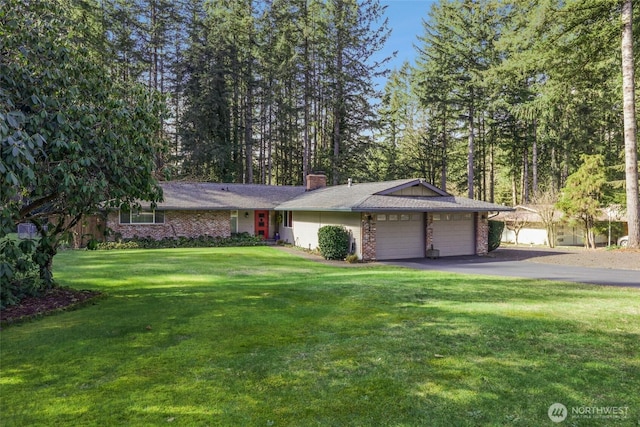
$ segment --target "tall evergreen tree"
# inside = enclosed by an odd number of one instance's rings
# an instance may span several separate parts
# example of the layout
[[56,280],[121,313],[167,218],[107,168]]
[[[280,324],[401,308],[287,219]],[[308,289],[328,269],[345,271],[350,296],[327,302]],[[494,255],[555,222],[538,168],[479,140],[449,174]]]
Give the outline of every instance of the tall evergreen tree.
[[[607,164],[614,164],[620,161],[619,154],[624,149],[626,164],[627,194],[630,234],[638,234],[638,201],[637,148],[633,100],[634,96],[632,16],[631,3],[623,1],[589,0],[562,2],[542,2],[522,9],[524,15],[533,19],[523,28],[541,40],[528,51],[535,54],[543,66],[544,80],[540,87],[540,99],[548,101],[541,109],[557,114],[549,115],[544,131],[558,142],[553,148],[551,163],[560,172],[555,177],[556,187],[561,186],[571,170],[577,168],[580,153],[604,153]],[[624,134],[621,120],[624,102]]]
[[477,152],[482,152],[485,143],[487,106],[490,96],[486,75],[487,71],[498,63],[499,57],[495,47],[495,42],[501,25],[502,11],[498,4],[487,2],[481,5],[477,2],[466,0],[442,1],[432,7],[428,21],[425,21],[425,33],[421,40],[418,70],[415,74],[424,105],[429,109],[437,105],[442,120],[443,137],[446,133],[445,128],[461,130],[465,128],[466,138],[466,187],[468,196],[473,198],[476,194],[475,187],[478,182],[483,182],[483,175],[476,176],[477,168],[484,174],[483,159],[477,157]]
[[627,214],[629,229],[629,237],[628,246],[632,248],[640,248],[640,208],[638,184],[638,157],[635,100],[634,58],[633,41],[633,9],[631,0],[624,0],[622,6],[622,22],[623,26],[621,39],[622,55],[623,99],[625,155],[625,171]]
[[405,131],[412,125],[408,122],[408,110],[411,106],[409,98],[411,94],[408,76],[409,64],[405,63],[400,70],[392,70],[384,90],[384,94],[381,101],[380,116],[380,137],[378,142],[369,152],[374,157],[371,167],[375,172],[376,179],[387,180],[400,178],[403,173],[399,164],[399,154],[401,142],[406,135]]
[[351,172],[364,162],[361,155],[371,142],[365,131],[373,126],[374,112],[371,106],[371,96],[375,94],[373,78],[383,71],[378,63],[371,63],[373,55],[382,47],[389,33],[386,27],[386,21],[379,23],[383,18],[383,9],[377,0],[331,0],[327,2],[326,14],[327,26],[326,43],[334,48],[324,51],[324,60],[327,64],[325,78],[328,83],[329,115],[331,142],[329,161],[331,179],[334,184],[345,180]]

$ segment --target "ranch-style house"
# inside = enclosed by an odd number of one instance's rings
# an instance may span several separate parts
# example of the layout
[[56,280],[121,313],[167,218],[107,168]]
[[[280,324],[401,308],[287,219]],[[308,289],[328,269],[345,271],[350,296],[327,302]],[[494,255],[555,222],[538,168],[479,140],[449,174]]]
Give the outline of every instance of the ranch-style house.
[[349,231],[351,238],[351,251],[364,261],[392,259],[421,258],[428,256],[483,255],[488,252],[488,218],[490,213],[513,210],[506,206],[454,196],[420,179],[412,179],[367,183],[349,183],[344,185],[326,186],[326,176],[320,174],[307,175],[306,186],[273,186],[269,185],[179,182],[162,182],[164,200],[153,209],[147,206],[138,211],[122,211],[108,213],[107,225],[115,236],[126,238],[137,236],[159,239],[167,237],[195,237],[203,235],[227,237],[234,233],[245,232],[290,243],[303,248],[314,249],[318,245],[317,235],[319,228],[325,225],[342,225]]

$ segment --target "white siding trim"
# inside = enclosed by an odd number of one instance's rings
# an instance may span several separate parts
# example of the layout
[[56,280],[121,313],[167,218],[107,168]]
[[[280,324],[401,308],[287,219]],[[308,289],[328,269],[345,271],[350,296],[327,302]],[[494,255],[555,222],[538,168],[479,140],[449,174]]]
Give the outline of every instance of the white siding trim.
[[[252,235],[255,233],[254,222],[254,211],[246,209],[238,209],[238,233],[242,233],[244,232],[248,233]],[[245,213],[248,213],[248,216],[245,216]]]
[[352,242],[355,242],[355,252],[361,259],[362,255],[361,240],[362,242],[361,229],[361,213],[295,211],[293,214],[293,226],[290,233],[283,234],[282,238],[286,238],[291,243],[301,248],[313,250],[318,248],[318,230],[325,225],[340,225],[345,227],[352,235]]

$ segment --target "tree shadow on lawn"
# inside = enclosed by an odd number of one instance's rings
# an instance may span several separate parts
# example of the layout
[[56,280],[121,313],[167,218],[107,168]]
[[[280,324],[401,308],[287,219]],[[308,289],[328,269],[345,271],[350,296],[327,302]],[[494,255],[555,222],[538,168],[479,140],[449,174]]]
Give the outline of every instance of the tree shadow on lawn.
[[[634,403],[626,400],[638,384],[632,384],[629,379],[638,377],[638,367],[630,364],[611,364],[609,350],[624,358],[634,357],[626,351],[637,341],[638,335],[590,333],[590,340],[604,347],[571,343],[568,338],[582,336],[582,331],[563,322],[519,321],[494,315],[466,316],[454,311],[430,309],[428,319],[406,321],[405,314],[391,313],[392,323],[380,322],[388,312],[370,313],[367,317],[360,312],[357,319],[346,319],[339,313],[304,323],[305,334],[293,331],[254,329],[260,322],[246,322],[252,326],[236,327],[237,338],[250,340],[230,354],[217,359],[215,364],[238,374],[242,379],[226,391],[232,396],[239,387],[255,400],[257,414],[280,413],[284,420],[298,419],[301,414],[284,403],[301,393],[304,401],[314,402],[318,412],[308,420],[332,414],[341,423],[348,423],[354,416],[364,419],[413,422],[438,419],[451,421],[451,411],[458,411],[458,426],[463,419],[473,418],[473,425],[495,422],[497,414],[529,419],[536,425],[550,402],[561,401],[567,404],[602,403],[604,396],[629,407]],[[590,384],[592,378],[608,378],[595,387]],[[209,379],[223,379],[209,369]],[[292,340],[283,343],[282,334]],[[540,398],[543,402],[542,407],[535,407]],[[225,381],[238,381],[224,376]]]
[[[303,274],[284,277],[267,274],[249,283],[243,276],[226,277],[225,283],[112,289],[110,298],[82,312],[69,313],[17,328],[9,343],[18,353],[3,351],[3,372],[17,380],[3,387],[3,395],[28,401],[26,394],[37,388],[40,402],[32,405],[31,422],[64,422],[65,414],[52,414],[49,409],[63,394],[94,416],[101,401],[110,400],[105,422],[116,421],[161,423],[172,417],[187,424],[212,420],[223,425],[241,420],[250,425],[306,425],[323,421],[335,425],[496,425],[500,424],[539,425],[549,422],[546,409],[555,401],[570,406],[626,406],[640,409],[640,366],[637,360],[640,337],[629,324],[618,329],[598,324],[598,312],[591,318],[552,318],[558,300],[577,307],[585,301],[585,290],[594,288],[555,284],[538,287],[525,280],[515,284],[506,279],[468,278],[454,275],[419,272],[405,276],[384,268],[345,273],[330,268],[325,281],[305,282]],[[7,412],[10,421],[20,404]],[[374,285],[367,274],[377,275]],[[27,353],[21,342],[30,342]]]

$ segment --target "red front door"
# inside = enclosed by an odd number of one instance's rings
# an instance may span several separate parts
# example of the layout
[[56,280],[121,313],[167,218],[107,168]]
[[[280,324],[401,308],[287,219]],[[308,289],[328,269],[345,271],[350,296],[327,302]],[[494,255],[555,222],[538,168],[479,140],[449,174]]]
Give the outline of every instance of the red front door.
[[260,236],[264,239],[268,238],[269,234],[269,211],[265,210],[257,210],[254,215],[255,221],[255,235]]

